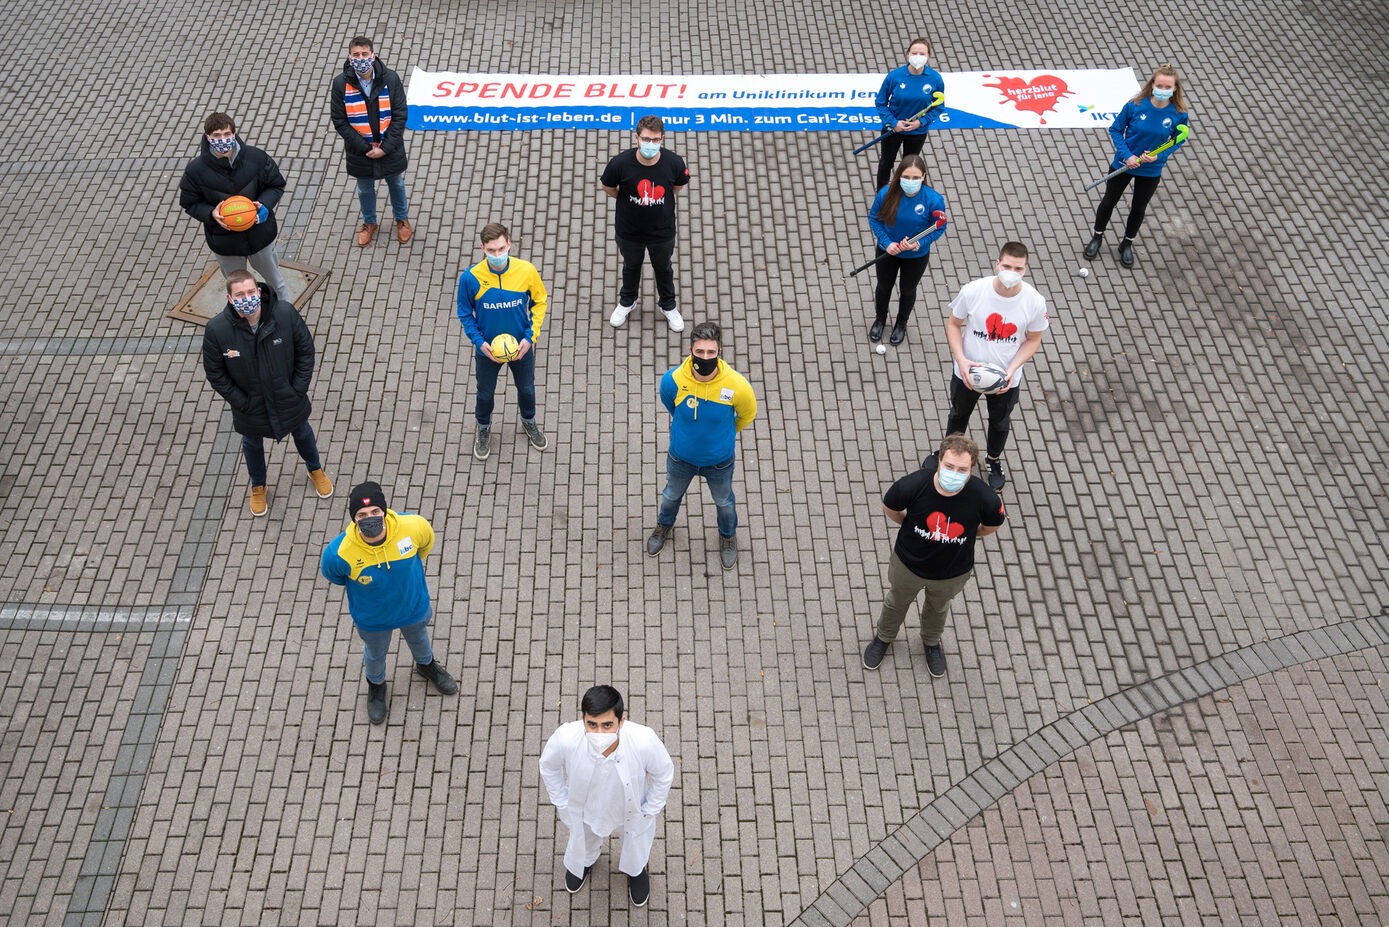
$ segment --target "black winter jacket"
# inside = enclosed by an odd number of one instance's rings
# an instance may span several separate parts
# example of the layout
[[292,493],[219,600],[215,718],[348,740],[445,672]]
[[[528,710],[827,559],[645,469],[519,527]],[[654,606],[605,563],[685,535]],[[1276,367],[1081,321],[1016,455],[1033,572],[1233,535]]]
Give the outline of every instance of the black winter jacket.
[[292,304],[278,299],[273,290],[262,284],[260,288],[262,305],[260,322],[255,332],[228,302],[223,312],[209,321],[204,332],[203,363],[208,381],[232,408],[235,432],[252,437],[280,439],[308,420],[311,408],[308,392],[314,368],[314,344],[307,326]]
[[[263,151],[248,145],[237,135],[241,147],[233,163],[213,154],[205,136],[201,136],[201,154],[187,165],[180,186],[180,205],[185,211],[203,224],[208,245],[216,255],[245,256],[259,251],[276,241],[277,227],[274,211],[285,190],[285,180],[274,161]],[[268,220],[241,232],[224,229],[212,218],[215,207],[229,196],[241,195],[263,204],[270,213]]]
[[[374,140],[379,141],[385,156],[375,159],[366,156],[371,144],[348,121],[345,105],[346,88],[349,80],[357,91],[362,91],[361,83],[349,60],[345,62],[341,73],[334,78],[331,91],[331,116],[334,126],[343,139],[347,172],[351,177],[382,179],[401,173],[408,167],[404,138],[408,111],[405,89],[398,75],[378,58],[374,62],[373,93],[366,99],[367,113]],[[379,98],[380,86],[384,80],[390,96],[390,123],[383,137],[380,131]]]

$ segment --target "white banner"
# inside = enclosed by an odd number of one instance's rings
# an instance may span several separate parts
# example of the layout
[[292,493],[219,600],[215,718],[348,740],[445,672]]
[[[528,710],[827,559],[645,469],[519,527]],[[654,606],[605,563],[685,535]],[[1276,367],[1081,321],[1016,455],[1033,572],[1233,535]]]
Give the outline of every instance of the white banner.
[[[541,75],[432,72],[414,68],[409,79],[407,127],[419,130],[516,130],[562,128],[632,128],[643,114],[660,114],[671,131],[881,131],[881,122],[873,103],[884,78],[881,74],[743,75],[662,76],[656,75]],[[1131,68],[1112,70],[1069,70],[956,72],[943,74],[946,100],[941,117],[930,128],[1106,128],[1140,87]]]

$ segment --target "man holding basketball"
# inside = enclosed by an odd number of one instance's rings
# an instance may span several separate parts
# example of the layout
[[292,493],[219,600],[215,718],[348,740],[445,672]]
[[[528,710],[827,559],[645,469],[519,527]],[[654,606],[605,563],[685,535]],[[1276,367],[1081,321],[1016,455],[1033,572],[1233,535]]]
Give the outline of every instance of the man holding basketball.
[[[479,232],[484,259],[460,275],[457,291],[457,315],[475,350],[476,401],[475,412],[477,422],[474,455],[479,461],[490,457],[490,431],[497,379],[504,364],[510,367],[517,390],[521,423],[532,446],[542,451],[549,443],[536,421],[535,360],[534,341],[547,311],[548,296],[535,265],[510,255],[511,241],[507,227],[493,221]],[[516,357],[508,361],[494,355],[491,344],[500,335],[510,335],[520,346]]]
[[[224,275],[246,268],[247,262],[271,286],[282,301],[292,303],[291,293],[278,265],[275,248],[277,229],[274,210],[284,193],[286,184],[275,162],[262,150],[245,144],[238,134],[232,116],[215,111],[205,121],[200,155],[188,163],[180,184],[180,206],[203,225],[206,240]],[[223,203],[234,195],[249,198],[257,208],[257,219],[245,230],[237,230],[223,220],[220,210]]]
[[1027,270],[1028,249],[1022,244],[1011,240],[1002,247],[993,276],[977,279],[965,285],[950,304],[951,311],[945,333],[955,365],[950,384],[951,406],[945,429],[947,434],[965,433],[980,396],[969,384],[969,370],[977,363],[992,363],[1006,370],[1009,385],[987,396],[988,416],[987,445],[988,485],[996,493],[1007,483],[1000,460],[1009,434],[1011,413],[1018,400],[1024,365],[1035,354],[1050,323],[1044,296],[1022,279]]
[[737,561],[736,527],[737,519],[733,482],[736,434],[751,424],[757,413],[757,401],[750,383],[719,357],[721,333],[718,324],[704,321],[693,328],[691,354],[684,362],[666,373],[659,386],[660,399],[672,416],[666,471],[668,480],[661,493],[657,524],[647,541],[647,555],[656,556],[664,547],[690,483],[698,476],[705,479],[716,507],[722,569],[731,570]]
[[935,678],[945,675],[946,661],[941,640],[952,601],[973,575],[975,539],[993,534],[1005,521],[1001,499],[973,471],[978,461],[978,446],[964,434],[949,434],[923,468],[895,482],[884,495],[881,507],[890,519],[901,526],[888,564],[888,587],[873,637],[863,653],[864,668],[876,670],[896,637],[912,602],[924,593],[920,609],[921,633],[930,674]]

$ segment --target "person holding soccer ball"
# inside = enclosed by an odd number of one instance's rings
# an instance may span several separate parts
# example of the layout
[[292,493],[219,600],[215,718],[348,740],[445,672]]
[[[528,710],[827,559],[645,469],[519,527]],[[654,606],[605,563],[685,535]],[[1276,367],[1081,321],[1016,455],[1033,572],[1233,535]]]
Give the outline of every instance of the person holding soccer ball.
[[1137,95],[1126,103],[1109,130],[1116,150],[1110,169],[1129,168],[1110,179],[1096,211],[1092,237],[1082,253],[1088,261],[1098,256],[1106,228],[1114,209],[1131,180],[1134,186],[1134,193],[1127,219],[1124,236],[1117,250],[1121,265],[1130,269],[1134,263],[1132,244],[1145,218],[1146,209],[1160,182],[1163,169],[1172,149],[1157,155],[1149,154],[1169,140],[1180,126],[1190,124],[1180,78],[1172,64],[1164,63],[1157,68]]
[[[876,264],[875,319],[869,332],[870,341],[880,342],[887,318],[889,303],[894,284],[899,286],[898,314],[889,340],[893,346],[904,341],[907,321],[913,310],[919,283],[929,262],[931,244],[944,234],[946,221],[944,200],[938,192],[925,185],[926,165],[921,155],[905,155],[896,171],[891,184],[879,190],[868,213],[868,222],[874,236],[878,260]],[[916,242],[909,240],[933,226],[939,226]]]

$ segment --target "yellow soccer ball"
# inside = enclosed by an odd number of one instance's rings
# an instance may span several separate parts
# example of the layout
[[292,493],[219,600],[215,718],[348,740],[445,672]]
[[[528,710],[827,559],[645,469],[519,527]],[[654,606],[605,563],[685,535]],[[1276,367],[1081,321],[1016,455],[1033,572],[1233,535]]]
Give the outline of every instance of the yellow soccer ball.
[[515,337],[505,332],[496,336],[490,343],[491,352],[496,361],[506,363],[515,360],[519,355],[519,343]]

